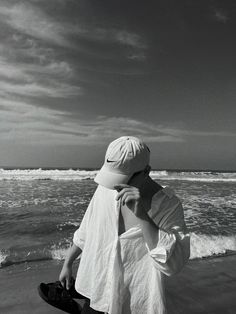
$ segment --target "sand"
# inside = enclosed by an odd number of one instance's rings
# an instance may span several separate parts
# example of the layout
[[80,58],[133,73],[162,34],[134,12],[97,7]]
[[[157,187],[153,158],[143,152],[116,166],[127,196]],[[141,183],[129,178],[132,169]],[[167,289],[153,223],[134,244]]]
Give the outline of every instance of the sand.
[[[166,277],[166,286],[167,296],[168,314],[193,314],[197,313],[214,314],[236,314],[236,254],[226,256],[200,260],[190,260],[181,273],[170,277]],[[0,281],[1,285],[0,292],[0,313],[5,314],[9,313],[14,314],[32,313],[39,314],[59,314],[63,312],[47,304],[38,296],[37,287],[40,282],[52,282],[57,280],[62,264],[56,261],[43,261],[10,266],[0,269]]]
[[190,261],[186,266],[182,272],[174,276],[167,278],[167,298],[169,314],[193,314],[197,313],[214,314],[236,314],[236,255],[235,255],[207,259]]

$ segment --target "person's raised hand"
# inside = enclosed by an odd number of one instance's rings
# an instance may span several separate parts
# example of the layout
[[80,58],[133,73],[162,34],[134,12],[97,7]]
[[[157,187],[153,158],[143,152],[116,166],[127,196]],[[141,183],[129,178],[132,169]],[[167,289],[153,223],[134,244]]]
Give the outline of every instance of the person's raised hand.
[[145,214],[145,210],[143,204],[142,199],[139,188],[125,184],[119,184],[115,186],[115,188],[118,192],[116,199],[117,201],[121,200],[122,205],[126,205],[134,214],[136,217],[140,218]]
[[118,192],[116,199],[117,201],[121,199],[122,204],[125,205],[139,218],[143,217],[146,213],[143,202],[142,193],[143,187],[151,169],[152,168],[148,165],[145,169],[134,174],[130,179],[128,183],[129,184],[118,184],[114,187]]

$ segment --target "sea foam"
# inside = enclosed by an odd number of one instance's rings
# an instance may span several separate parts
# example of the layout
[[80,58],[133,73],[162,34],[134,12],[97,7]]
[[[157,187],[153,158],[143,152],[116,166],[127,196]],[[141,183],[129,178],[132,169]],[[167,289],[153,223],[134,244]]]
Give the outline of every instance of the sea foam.
[[[220,256],[229,254],[233,253],[236,254],[236,236],[219,236],[190,233],[190,259],[206,258]],[[68,253],[69,246],[70,246],[68,241],[66,245],[56,244],[52,245],[51,249],[47,251],[43,250],[37,252],[37,255],[30,254],[30,252],[22,252],[19,254],[7,254],[6,252],[0,251],[0,267],[4,267],[16,264],[29,263],[42,261],[53,260],[63,261]]]
[[0,266],[4,265],[5,261],[6,261],[8,255],[4,252],[2,251],[0,251]]
[[[225,254],[229,251],[236,251],[236,236],[225,236],[217,235],[219,236],[199,234],[192,232],[190,234],[190,259],[194,259],[199,258],[215,256]],[[57,247],[57,248],[53,247],[51,251],[52,258],[58,260],[63,260],[67,253],[68,248],[61,248]]]
[[236,251],[236,236],[211,235],[197,234],[193,232],[191,233],[190,234],[190,252],[191,250],[190,259],[192,259],[206,257],[211,257],[209,256],[224,254],[228,252],[226,251]]
[[[76,169],[60,170],[56,169],[50,170],[40,168],[38,169],[16,169],[12,170],[0,169],[0,180],[65,180],[83,180],[94,179],[98,171],[99,170],[90,170]],[[170,171],[162,170],[158,171],[153,169],[150,174],[153,179],[164,180],[196,181],[203,182],[236,182],[236,172],[223,172],[189,171],[178,171]]]

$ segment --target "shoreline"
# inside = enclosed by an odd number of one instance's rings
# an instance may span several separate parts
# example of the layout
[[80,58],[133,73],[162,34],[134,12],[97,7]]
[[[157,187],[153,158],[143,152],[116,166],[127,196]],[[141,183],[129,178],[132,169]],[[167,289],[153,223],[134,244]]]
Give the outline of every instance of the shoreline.
[[[236,286],[236,253],[231,251],[231,254],[206,258],[190,260],[180,273],[169,277],[165,276],[167,306],[168,314],[193,314],[197,313],[214,314],[231,314],[235,313],[236,307],[236,300],[235,296]],[[50,261],[30,262],[4,267],[0,269],[1,290],[0,291],[0,313],[5,314],[29,314],[33,313],[40,314],[59,314],[63,312],[47,304],[38,296],[37,287],[41,282],[53,282],[57,280],[62,266],[63,261],[49,260]],[[73,273],[75,277],[78,262],[74,262]]]
[[[54,259],[51,257],[41,257],[34,259],[25,260],[13,261],[7,259],[7,256],[5,260],[0,263],[0,270],[10,266],[19,265],[27,263],[31,264],[36,263],[42,262],[53,261],[58,263],[62,263],[63,261],[64,260]],[[215,254],[209,256],[197,257],[189,260],[190,263],[193,262],[197,261],[214,259],[224,257],[235,255],[236,255],[236,251],[232,250],[227,250],[223,253]]]

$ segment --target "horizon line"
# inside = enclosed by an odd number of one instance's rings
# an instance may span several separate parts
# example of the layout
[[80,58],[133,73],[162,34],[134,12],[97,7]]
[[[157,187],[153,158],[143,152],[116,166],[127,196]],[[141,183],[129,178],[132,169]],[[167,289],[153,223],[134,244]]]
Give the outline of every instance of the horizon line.
[[[37,167],[32,166],[28,167],[22,166],[15,167],[17,166],[0,166],[0,169],[7,170],[35,170],[39,169],[46,170],[80,170],[95,171],[100,169],[100,167],[96,168],[96,167],[54,167],[41,166]],[[151,171],[174,171],[179,172],[177,171],[190,172],[236,172],[236,168],[235,170],[217,169],[210,169],[208,168],[204,169],[184,168],[152,168]]]

